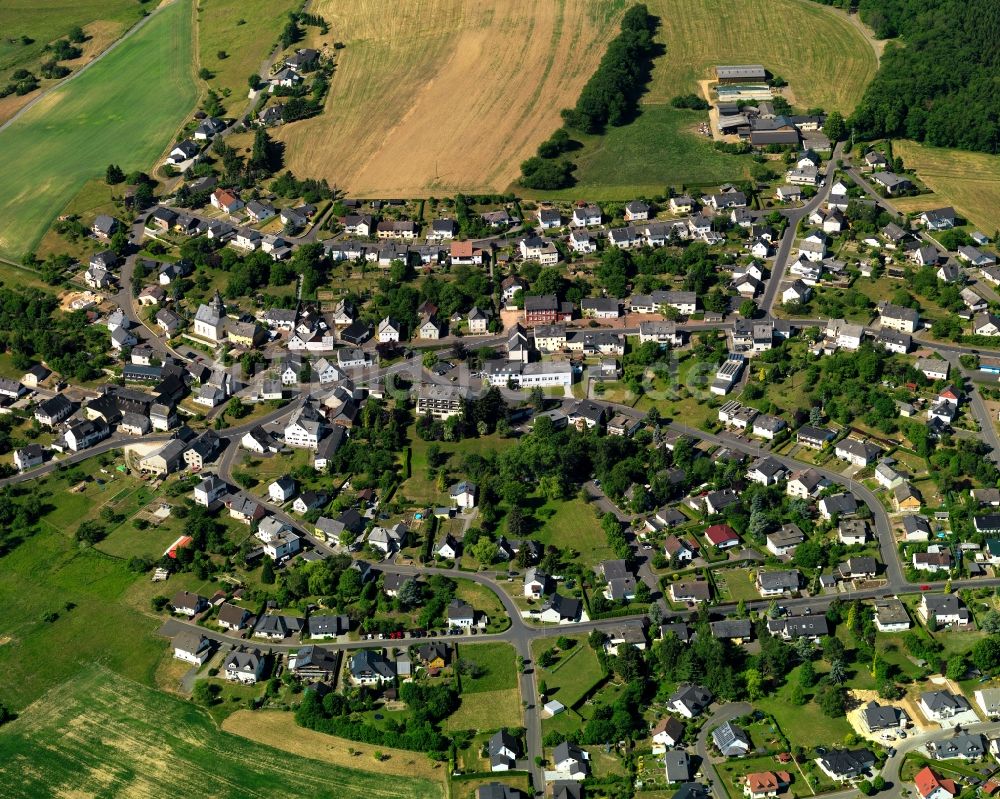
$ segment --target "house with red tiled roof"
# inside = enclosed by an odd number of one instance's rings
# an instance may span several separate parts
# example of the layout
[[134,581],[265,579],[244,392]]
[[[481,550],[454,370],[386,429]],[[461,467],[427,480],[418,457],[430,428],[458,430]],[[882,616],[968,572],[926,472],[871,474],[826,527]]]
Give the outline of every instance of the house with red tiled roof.
[[706,539],[714,546],[719,549],[724,549],[733,547],[739,544],[740,540],[738,535],[732,527],[726,524],[718,524],[708,527],[705,533]]
[[918,772],[913,779],[918,792],[922,799],[953,799],[959,793],[954,780],[939,777],[928,765]]
[[744,777],[743,789],[744,795],[750,799],[763,799],[776,796],[778,792],[785,789],[791,782],[790,774],[785,771],[774,772],[768,771],[766,772],[755,772],[749,773]]

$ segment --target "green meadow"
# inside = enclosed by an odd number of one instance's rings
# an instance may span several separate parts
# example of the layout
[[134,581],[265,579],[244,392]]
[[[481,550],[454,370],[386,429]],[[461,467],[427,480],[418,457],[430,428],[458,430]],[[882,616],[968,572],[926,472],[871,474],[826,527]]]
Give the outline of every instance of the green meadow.
[[88,180],[103,175],[109,162],[117,163],[125,170],[148,169],[174,139],[186,114],[192,111],[197,98],[193,64],[192,0],[174,0],[143,27],[82,74],[57,87],[0,134],[0,149],[5,155],[0,164],[0,254],[15,259],[32,250],[49,225]]

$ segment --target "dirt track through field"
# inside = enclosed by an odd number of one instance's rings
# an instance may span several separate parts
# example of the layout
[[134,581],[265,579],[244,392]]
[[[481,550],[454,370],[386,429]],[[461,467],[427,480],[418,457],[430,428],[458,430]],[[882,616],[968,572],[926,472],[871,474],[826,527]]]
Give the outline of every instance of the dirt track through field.
[[619,4],[607,19],[608,4],[599,0],[412,0],[394,5],[391,11],[373,0],[345,4],[336,0],[319,0],[312,9],[330,22],[332,34],[343,42],[324,115],[280,129],[274,135],[287,143],[288,166],[297,174],[324,178],[354,195],[407,196],[502,190],[518,176],[520,163],[560,124],[559,110],[572,104],[603,54],[606,43],[617,31]]

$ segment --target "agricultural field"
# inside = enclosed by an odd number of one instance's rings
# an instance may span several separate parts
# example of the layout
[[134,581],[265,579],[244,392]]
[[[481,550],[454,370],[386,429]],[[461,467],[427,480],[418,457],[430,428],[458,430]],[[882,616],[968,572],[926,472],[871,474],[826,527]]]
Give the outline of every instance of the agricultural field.
[[[519,163],[560,124],[559,110],[572,104],[599,59],[625,3],[562,2],[529,11],[494,2],[474,13],[467,0],[421,0],[406,5],[388,25],[370,10],[371,0],[345,7],[326,0],[312,9],[330,21],[332,34],[344,42],[325,115],[280,129],[276,135],[286,143],[288,165],[297,173],[321,177],[360,196],[422,196],[462,191],[499,191],[515,185]],[[657,61],[639,119],[602,137],[580,137],[583,148],[571,155],[578,167],[576,187],[554,194],[574,199],[582,193],[604,200],[662,193],[667,186],[695,182],[710,184],[747,177],[748,160],[719,154],[695,131],[702,114],[676,111],[666,104],[677,94],[697,91],[716,63],[759,61],[791,83],[790,96],[796,106],[851,111],[877,68],[876,48],[847,16],[804,0],[746,0],[722,5],[708,1],[652,0],[650,10],[662,20],[658,37],[666,51]],[[408,75],[406,83],[395,80],[402,72]]]
[[[0,40],[0,82],[6,84],[15,70],[25,67],[39,78],[37,67],[44,59],[44,48],[55,40],[65,37],[73,27],[80,26],[84,31],[87,40],[78,45],[83,52],[78,59],[61,62],[74,71],[85,64],[123,34],[142,15],[142,5],[136,0],[79,0],[70,3],[9,2],[0,7],[0,31],[4,32]],[[19,97],[14,94],[0,100],[0,123],[4,122],[39,94],[34,92]],[[55,82],[42,79],[42,89]]]
[[249,76],[258,71],[272,49],[278,42],[279,35],[287,20],[288,11],[296,10],[301,4],[295,0],[279,0],[275,3],[264,0],[201,0],[197,10],[199,68],[207,68],[212,74],[207,85],[231,100],[223,100],[228,112],[235,115],[246,103]]
[[847,17],[825,6],[801,0],[741,0],[731,3],[718,3],[711,0],[649,0],[649,11],[660,18],[661,27],[657,37],[667,49],[655,66],[645,103],[665,103],[680,93],[698,92],[698,81],[714,78],[714,65],[758,63],[788,81],[793,105],[803,108],[816,107],[848,113],[853,110],[876,71],[878,62],[874,47]]
[[933,190],[933,194],[904,198],[894,202],[902,211],[919,211],[947,205],[954,206],[957,212],[990,236],[1000,227],[1000,164],[995,156],[953,149],[938,148],[907,140],[893,141],[893,154],[902,158],[907,169],[915,169],[920,180]]
[[82,550],[70,536],[43,521],[41,531],[0,560],[0,667],[7,676],[0,689],[0,701],[18,710],[95,662],[140,682],[150,683],[164,652],[164,641],[154,636],[161,620],[124,604],[123,599],[138,576],[128,571],[123,561],[89,549]]
[[[291,713],[280,711],[259,711],[239,710],[228,717],[222,724],[222,730],[267,746],[283,750],[293,755],[298,755],[348,769],[409,778],[424,785],[432,799],[443,795],[443,766],[419,753],[349,741],[297,726]],[[380,762],[374,758],[375,751],[381,751],[385,758]]]
[[626,4],[622,1],[581,0],[534,4],[462,0],[416,0],[396,6],[390,16],[376,0],[349,3],[321,0],[309,8],[329,21],[331,34],[346,45],[339,55],[325,114],[278,129],[275,135],[287,144],[286,162],[296,174],[317,177],[360,196],[438,196],[462,190],[483,192],[503,190],[519,175],[519,165],[560,124],[559,109],[572,105],[597,64]]
[[45,230],[88,180],[102,176],[109,161],[117,163],[125,170],[148,169],[170,143],[186,114],[191,111],[198,96],[193,73],[191,0],[175,0],[133,36],[129,38],[78,78],[56,88],[0,133],[0,151],[18,153],[17,159],[5,159],[0,166],[0,184],[8,188],[0,200],[0,254],[16,259],[34,249]]
[[292,794],[347,799],[366,797],[441,797],[441,786],[427,779],[398,775],[388,784],[383,775],[341,766],[321,758],[302,757],[217,730],[208,715],[196,706],[126,680],[98,666],[91,666],[38,702],[0,732],[0,774],[7,796],[22,797],[65,795],[215,797]]

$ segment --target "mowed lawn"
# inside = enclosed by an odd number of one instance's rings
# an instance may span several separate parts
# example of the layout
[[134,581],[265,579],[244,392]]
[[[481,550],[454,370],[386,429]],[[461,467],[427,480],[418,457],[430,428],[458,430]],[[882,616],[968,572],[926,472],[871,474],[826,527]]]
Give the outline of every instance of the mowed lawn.
[[218,730],[204,711],[194,705],[126,680],[96,665],[58,688],[0,731],[0,778],[6,797],[75,796],[134,797],[233,797],[290,795],[344,799],[436,799],[443,794],[441,783],[397,775],[388,781],[384,775],[344,767],[282,751]]
[[472,644],[458,644],[458,660],[474,662],[482,672],[477,678],[465,673],[461,678],[461,706],[443,723],[447,730],[494,730],[499,728],[520,726],[522,722],[520,692],[517,686],[516,656],[513,647],[504,643]]
[[803,108],[817,106],[846,113],[852,111],[878,67],[873,46],[846,16],[807,0],[733,0],[724,3],[713,0],[648,0],[649,11],[661,19],[657,38],[667,50],[657,63],[645,102],[664,103],[679,94],[698,91],[698,80],[713,79],[715,65],[760,63],[772,73],[787,79],[797,105]]
[[17,155],[0,160],[0,253],[15,259],[32,250],[46,229],[87,180],[103,175],[108,163],[116,162],[126,171],[150,168],[173,139],[186,114],[193,109],[197,96],[193,70],[191,0],[175,0],[139,31],[74,80],[59,86],[0,134],[0,152]]
[[916,170],[918,177],[935,193],[901,200],[898,204],[904,211],[916,211],[948,205],[954,206],[957,212],[990,236],[1000,227],[1000,159],[993,155],[930,146],[907,140],[893,142],[893,154],[903,158],[905,166]]
[[[549,668],[538,667],[538,679],[546,683],[549,698],[557,700],[568,708],[579,701],[605,677],[596,654],[590,647],[586,635],[566,636],[577,643],[567,652],[558,654],[558,661]],[[555,647],[556,638],[533,641],[532,652],[536,661],[539,654],[547,649]]]

